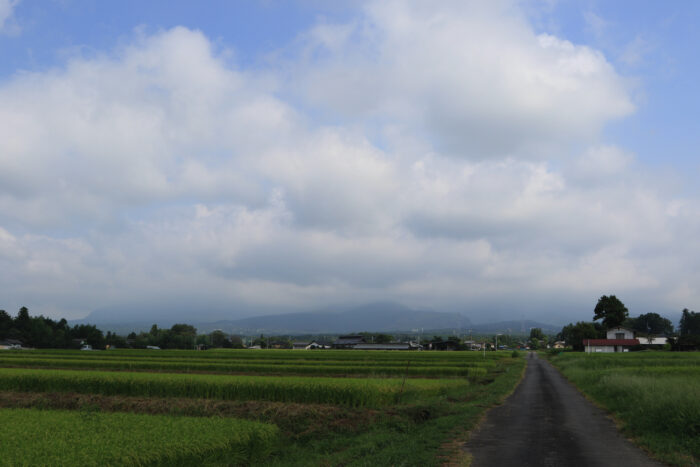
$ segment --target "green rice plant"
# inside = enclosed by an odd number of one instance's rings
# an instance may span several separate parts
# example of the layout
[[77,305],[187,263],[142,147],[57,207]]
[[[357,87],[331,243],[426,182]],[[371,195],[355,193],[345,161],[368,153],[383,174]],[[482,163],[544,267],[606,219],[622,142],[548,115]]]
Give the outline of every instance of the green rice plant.
[[0,466],[25,465],[78,465],[82,466],[125,465],[143,466],[148,465],[193,465],[210,462],[228,465],[239,465],[262,462],[272,452],[278,440],[278,429],[274,425],[228,418],[202,418],[77,411],[45,411],[33,409],[0,409]]
[[355,407],[375,407],[437,394],[456,388],[465,387],[469,384],[467,380],[413,379],[403,382],[399,379],[378,379],[281,377],[264,376],[182,374],[85,371],[61,370],[11,369],[0,369],[0,390],[35,392],[72,392],[111,395],[201,398],[232,400],[262,400],[269,401],[337,404]]
[[67,355],[5,354],[0,356],[0,365],[7,367],[70,368],[108,370],[153,370],[179,372],[244,373],[259,374],[292,374],[329,376],[338,375],[403,377],[401,376],[424,377],[470,377],[482,373],[475,368],[491,368],[495,362],[469,362],[433,365],[422,362],[415,363],[410,360],[400,361],[357,362],[353,361],[253,360],[187,359],[157,358],[140,357],[136,358],[81,358],[75,355]]

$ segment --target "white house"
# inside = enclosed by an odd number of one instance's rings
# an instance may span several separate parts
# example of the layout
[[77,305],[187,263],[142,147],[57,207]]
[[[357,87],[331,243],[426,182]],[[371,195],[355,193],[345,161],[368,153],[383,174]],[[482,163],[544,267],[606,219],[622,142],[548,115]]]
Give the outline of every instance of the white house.
[[627,352],[629,348],[640,344],[640,341],[634,337],[634,331],[623,327],[618,326],[614,328],[609,329],[606,334],[607,339],[583,339],[584,350],[588,353],[596,353]]
[[296,350],[306,350],[324,348],[323,346],[314,341],[308,342],[301,342],[297,341],[292,343],[292,348]]

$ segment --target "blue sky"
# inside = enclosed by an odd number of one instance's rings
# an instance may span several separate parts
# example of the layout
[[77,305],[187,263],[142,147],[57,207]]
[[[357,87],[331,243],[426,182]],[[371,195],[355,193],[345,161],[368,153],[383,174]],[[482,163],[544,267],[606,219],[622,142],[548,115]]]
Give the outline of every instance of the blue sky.
[[76,318],[100,308],[129,309],[139,302],[167,310],[174,302],[207,303],[213,319],[392,300],[417,308],[464,312],[476,321],[525,316],[559,322],[587,318],[598,296],[615,292],[635,312],[657,311],[672,317],[699,302],[697,263],[700,254],[699,129],[698,2],[570,1],[426,2],[292,2],[58,1],[0,0],[0,270],[8,311],[23,305],[50,316]]

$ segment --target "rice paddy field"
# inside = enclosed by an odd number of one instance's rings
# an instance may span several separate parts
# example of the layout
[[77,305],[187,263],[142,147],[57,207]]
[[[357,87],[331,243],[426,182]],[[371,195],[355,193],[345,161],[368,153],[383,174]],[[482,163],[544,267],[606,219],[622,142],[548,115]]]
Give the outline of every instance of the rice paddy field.
[[567,378],[591,399],[609,411],[621,425],[624,432],[660,460],[673,465],[700,465],[700,352],[654,352],[650,351],[609,354],[564,353],[550,359]]
[[62,350],[0,351],[0,442],[0,465],[393,465],[438,465],[462,460],[461,444],[484,411],[510,393],[522,376],[525,360],[505,352],[416,352],[301,350],[223,350],[189,351],[118,350],[85,352]]

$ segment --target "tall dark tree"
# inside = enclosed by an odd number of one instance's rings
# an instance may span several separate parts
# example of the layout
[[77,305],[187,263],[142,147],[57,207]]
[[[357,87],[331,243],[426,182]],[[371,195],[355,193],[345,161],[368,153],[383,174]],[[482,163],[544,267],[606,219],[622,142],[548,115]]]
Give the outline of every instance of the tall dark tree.
[[221,330],[215,330],[210,334],[211,344],[213,347],[218,348],[225,347],[228,340],[228,336]]
[[4,310],[0,310],[0,339],[6,338],[9,331],[13,326],[13,320],[11,316]]
[[681,336],[700,335],[700,313],[696,313],[695,311],[689,311],[687,308],[682,311],[682,316],[680,320],[680,327],[679,331]]
[[628,309],[625,306],[615,295],[606,296],[604,295],[599,300],[594,309],[594,320],[598,320],[602,318],[602,323],[607,329],[622,325],[629,313]]
[[641,333],[653,335],[670,335],[674,332],[674,328],[672,322],[656,313],[645,313],[647,314],[642,314],[635,318],[628,320],[632,329]]

